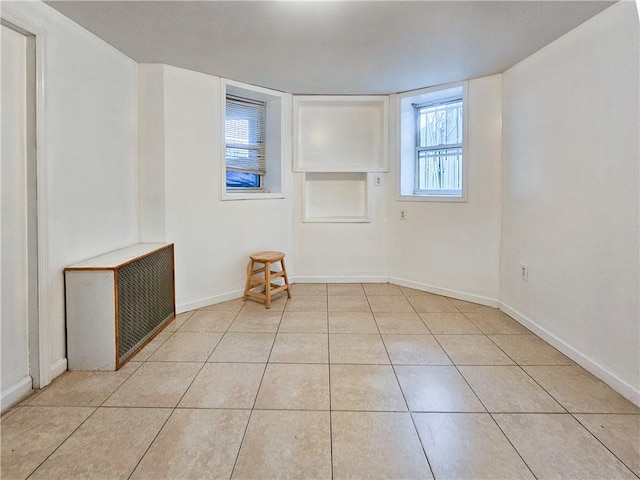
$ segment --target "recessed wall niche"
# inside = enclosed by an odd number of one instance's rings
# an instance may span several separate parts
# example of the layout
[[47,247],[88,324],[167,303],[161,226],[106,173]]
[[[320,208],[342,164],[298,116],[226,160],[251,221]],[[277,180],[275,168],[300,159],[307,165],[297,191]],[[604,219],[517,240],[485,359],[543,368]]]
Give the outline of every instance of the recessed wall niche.
[[360,223],[369,222],[368,213],[368,175],[363,172],[310,172],[304,174],[303,189],[303,222],[334,223]]
[[293,102],[294,154],[294,170],[302,172],[382,172],[388,169],[387,153],[388,149],[388,96],[295,96]]

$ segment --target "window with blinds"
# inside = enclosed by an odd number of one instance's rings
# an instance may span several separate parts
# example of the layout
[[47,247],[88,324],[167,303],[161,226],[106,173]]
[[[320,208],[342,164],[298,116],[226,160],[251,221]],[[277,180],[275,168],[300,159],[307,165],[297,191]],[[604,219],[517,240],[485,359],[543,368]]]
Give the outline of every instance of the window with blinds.
[[263,178],[266,173],[266,102],[230,95],[226,95],[225,134],[226,180],[227,189],[263,189]]

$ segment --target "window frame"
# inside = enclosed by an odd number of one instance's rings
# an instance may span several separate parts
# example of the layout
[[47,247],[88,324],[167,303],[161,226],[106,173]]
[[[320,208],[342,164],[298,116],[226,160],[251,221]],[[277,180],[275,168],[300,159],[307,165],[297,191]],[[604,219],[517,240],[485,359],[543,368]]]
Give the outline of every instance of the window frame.
[[[220,199],[224,201],[242,200],[285,199],[284,191],[288,188],[285,170],[291,166],[291,95],[286,93],[268,89],[226,79],[221,79],[220,88],[220,137],[220,177],[219,181],[220,189]],[[267,103],[266,120],[266,175],[261,176],[261,188],[227,187],[226,182],[227,165],[226,158],[226,99],[228,94],[234,96],[256,101],[263,101]]]
[[[468,182],[468,154],[467,150],[468,128],[468,81],[464,81],[449,84],[401,93],[396,96],[398,139],[398,167],[397,201],[460,202],[467,202]],[[458,191],[434,190],[417,190],[418,158],[418,135],[416,107],[422,107],[450,101],[457,98],[461,98],[463,105],[462,144],[443,145],[436,147],[422,148],[422,150],[428,149],[443,150],[453,147],[461,148],[462,155],[461,166],[461,195]]]

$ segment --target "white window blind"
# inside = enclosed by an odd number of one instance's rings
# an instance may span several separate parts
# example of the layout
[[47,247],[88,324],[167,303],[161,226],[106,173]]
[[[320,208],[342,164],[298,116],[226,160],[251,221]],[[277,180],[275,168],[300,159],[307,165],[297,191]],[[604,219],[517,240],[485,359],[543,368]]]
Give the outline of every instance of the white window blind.
[[227,170],[262,175],[266,175],[266,142],[265,137],[266,127],[265,123],[266,111],[266,103],[250,99],[226,95],[225,141],[225,152]]

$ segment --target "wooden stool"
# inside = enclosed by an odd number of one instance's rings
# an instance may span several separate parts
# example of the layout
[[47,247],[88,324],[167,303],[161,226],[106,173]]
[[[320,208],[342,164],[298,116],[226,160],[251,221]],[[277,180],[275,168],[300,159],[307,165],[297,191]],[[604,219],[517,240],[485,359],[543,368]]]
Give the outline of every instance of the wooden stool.
[[[285,253],[274,251],[263,251],[254,253],[250,255],[250,262],[248,267],[243,300],[246,301],[248,296],[264,301],[267,309],[271,309],[271,298],[273,295],[286,290],[288,298],[291,298],[290,288],[284,260]],[[271,271],[271,263],[281,263],[281,271]],[[253,287],[264,285],[264,292],[256,292],[252,291]],[[278,278],[284,278],[284,284],[280,285],[271,281]],[[264,264],[264,266],[259,268],[255,268],[255,263]],[[264,276],[259,275],[264,272]]]

